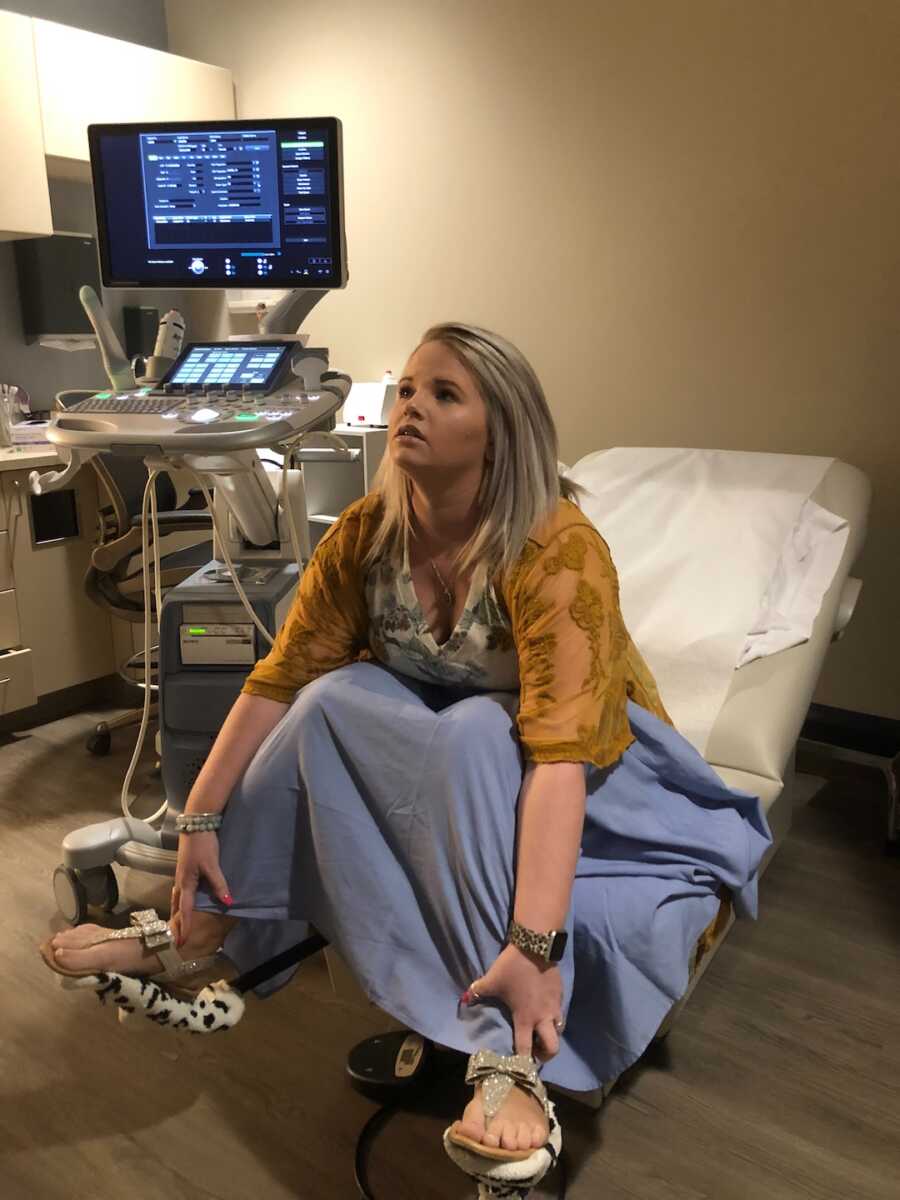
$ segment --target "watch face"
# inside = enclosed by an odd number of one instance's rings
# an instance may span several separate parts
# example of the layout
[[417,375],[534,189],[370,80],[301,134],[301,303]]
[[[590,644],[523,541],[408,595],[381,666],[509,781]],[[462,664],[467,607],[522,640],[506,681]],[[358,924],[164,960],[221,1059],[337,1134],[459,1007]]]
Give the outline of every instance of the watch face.
[[551,944],[548,960],[554,963],[558,962],[562,959],[566,946],[568,938],[567,932],[563,931],[556,933]]

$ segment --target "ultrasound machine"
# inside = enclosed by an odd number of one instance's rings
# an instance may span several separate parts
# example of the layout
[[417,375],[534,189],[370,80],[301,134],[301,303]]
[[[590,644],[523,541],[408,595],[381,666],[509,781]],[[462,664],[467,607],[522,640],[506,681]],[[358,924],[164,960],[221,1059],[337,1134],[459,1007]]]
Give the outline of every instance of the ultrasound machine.
[[[196,289],[247,288],[290,289],[263,319],[259,337],[182,343],[178,313],[168,313],[144,375],[136,380],[100,302],[91,288],[82,288],[81,300],[94,326],[110,387],[82,397],[54,414],[47,434],[65,463],[61,470],[31,475],[36,493],[63,487],[81,466],[100,453],[141,459],[149,471],[143,511],[145,603],[145,665],[150,663],[151,570],[148,555],[156,553],[154,473],[173,468],[191,471],[213,514],[216,559],[156,600],[159,619],[160,752],[166,802],[148,820],[134,817],[128,790],[146,730],[151,688],[145,685],[144,722],[122,791],[122,817],[81,828],[67,835],[53,885],[60,912],[74,925],[86,919],[88,903],[112,908],[118,899],[114,862],[163,875],[174,873],[178,839],[173,823],[250,668],[264,655],[289,605],[310,546],[301,472],[290,464],[312,460],[346,461],[359,455],[330,432],[351,385],[349,376],[329,369],[328,349],[312,346],[298,328],[316,302],[348,280],[343,214],[341,125],[336,118],[280,118],[273,120],[90,126],[89,135],[102,279],[105,288]],[[266,471],[256,451],[271,447],[284,455],[282,470]]]

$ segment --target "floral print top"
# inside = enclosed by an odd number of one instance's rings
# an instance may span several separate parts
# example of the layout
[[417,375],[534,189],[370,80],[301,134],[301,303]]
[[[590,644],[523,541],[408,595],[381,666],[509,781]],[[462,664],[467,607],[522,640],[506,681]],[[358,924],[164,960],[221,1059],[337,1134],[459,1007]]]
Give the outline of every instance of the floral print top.
[[484,572],[479,568],[473,575],[464,609],[448,640],[438,645],[427,622],[415,592],[407,556],[399,568],[387,561],[376,562],[367,575],[365,585],[369,622],[369,645],[374,657],[392,669],[428,683],[493,690],[519,690],[518,660],[510,622],[492,586],[485,586]]
[[323,674],[355,661],[374,660],[426,682],[519,692],[517,727],[524,756],[534,762],[584,761],[602,768],[614,764],[634,740],[627,717],[629,698],[671,725],[649,669],[628,634],[620,611],[618,580],[606,542],[577,506],[562,499],[555,513],[532,532],[517,563],[505,576],[486,581],[482,570],[474,574],[462,616],[448,641],[439,646],[429,630],[414,590],[407,560],[398,568],[383,559],[367,567],[365,560],[381,515],[381,499],[375,492],[349,506],[323,538],[302,575],[294,602],[269,654],[255,665],[242,691],[289,704],[299,688]]

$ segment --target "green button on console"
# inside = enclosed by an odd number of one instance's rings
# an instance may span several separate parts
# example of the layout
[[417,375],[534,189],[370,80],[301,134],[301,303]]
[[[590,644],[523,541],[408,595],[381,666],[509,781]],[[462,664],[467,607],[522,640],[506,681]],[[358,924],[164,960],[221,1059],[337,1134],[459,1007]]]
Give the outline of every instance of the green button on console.
[[111,398],[113,393],[108,391],[96,393],[95,398],[101,399],[105,400]]
[[244,412],[236,415],[235,419],[239,421],[255,421],[259,419],[259,414]]

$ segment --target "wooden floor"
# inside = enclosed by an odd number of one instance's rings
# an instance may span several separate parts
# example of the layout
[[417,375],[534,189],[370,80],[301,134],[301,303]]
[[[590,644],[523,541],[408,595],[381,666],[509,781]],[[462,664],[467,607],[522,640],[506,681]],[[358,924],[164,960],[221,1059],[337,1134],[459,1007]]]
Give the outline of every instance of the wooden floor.
[[[599,1114],[566,1101],[559,1104],[570,1168],[569,1200],[892,1200],[900,1196],[900,861],[882,858],[886,805],[880,776],[857,767],[806,760],[800,769],[829,777],[827,785],[795,812],[793,830],[761,883],[760,921],[737,923],[670,1035],[626,1075]],[[84,715],[0,740],[0,1199],[13,1200],[90,1197],[100,1200],[278,1200],[300,1197],[354,1200],[353,1157],[357,1134],[375,1106],[344,1082],[345,1053],[358,1039],[386,1028],[382,1016],[334,1000],[321,962],[307,965],[293,985],[253,1009],[240,1027],[222,1038],[180,1038],[144,1022],[132,1033],[91,997],[61,991],[35,954],[35,942],[58,924],[49,881],[63,835],[72,828],[116,814],[129,736],[117,733],[114,753],[104,761],[85,754],[82,741],[91,719]],[[474,1194],[440,1150],[440,1132],[467,1095],[456,1075],[393,1118],[372,1149],[371,1180],[377,1200],[461,1200]],[[160,881],[122,870],[123,890],[136,903],[155,899]],[[156,787],[145,769],[143,785]]]

